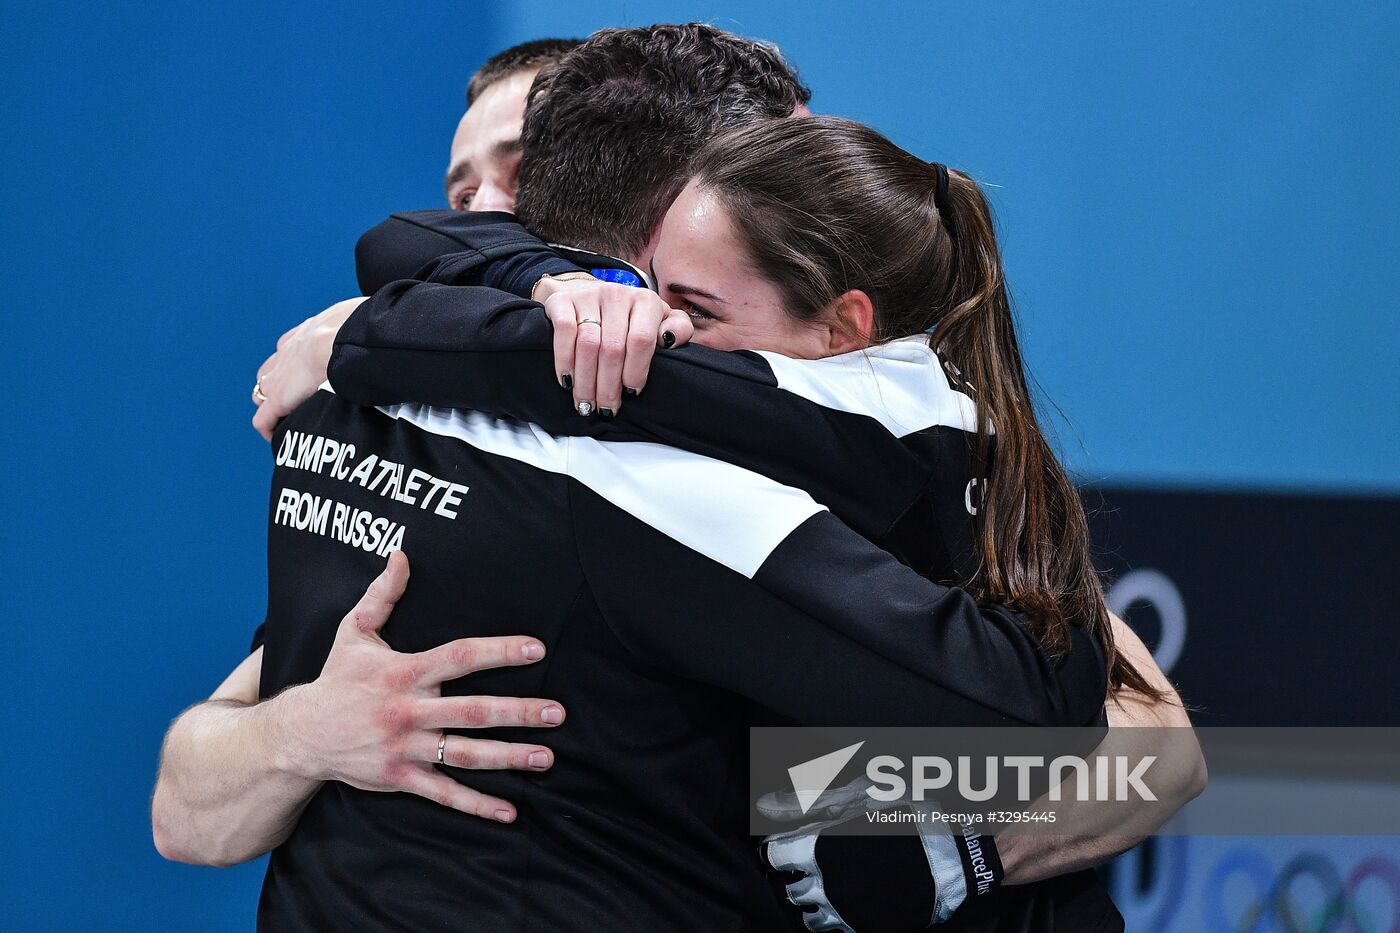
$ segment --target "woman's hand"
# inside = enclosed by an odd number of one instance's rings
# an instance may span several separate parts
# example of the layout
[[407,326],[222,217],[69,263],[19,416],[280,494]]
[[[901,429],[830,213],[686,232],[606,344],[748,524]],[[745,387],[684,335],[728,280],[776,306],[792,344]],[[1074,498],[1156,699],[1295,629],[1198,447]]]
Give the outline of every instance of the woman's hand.
[[341,326],[365,298],[359,297],[338,302],[283,334],[278,340],[276,350],[259,368],[253,394],[254,404],[258,406],[252,422],[254,428],[269,442],[279,421],[312,395],[327,378],[327,369],[335,338]]
[[590,277],[564,280],[546,278],[538,284],[535,297],[543,302],[554,329],[554,349],[557,379],[564,388],[572,390],[575,408],[584,416],[597,412],[606,419],[615,415],[625,397],[636,397],[645,386],[655,348],[668,349],[686,344],[693,336],[693,326],[687,312],[671,308],[659,295],[647,289],[599,281]]

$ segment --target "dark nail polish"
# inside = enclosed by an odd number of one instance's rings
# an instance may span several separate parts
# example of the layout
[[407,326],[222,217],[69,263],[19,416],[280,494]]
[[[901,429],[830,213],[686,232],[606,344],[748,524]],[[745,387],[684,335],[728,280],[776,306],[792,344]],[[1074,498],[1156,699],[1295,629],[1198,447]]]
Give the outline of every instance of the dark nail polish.
[[571,390],[573,387],[573,378],[571,374],[564,374],[561,379],[561,385],[566,390]]
[[632,399],[636,398],[639,394],[639,390],[628,387],[623,387],[623,394],[625,398]]
[[613,409],[601,408],[597,411],[600,417],[605,420],[610,420],[615,417],[615,412]]
[[673,333],[669,331],[664,331],[662,335],[662,340],[663,348],[668,349],[672,348],[675,345],[676,339]]

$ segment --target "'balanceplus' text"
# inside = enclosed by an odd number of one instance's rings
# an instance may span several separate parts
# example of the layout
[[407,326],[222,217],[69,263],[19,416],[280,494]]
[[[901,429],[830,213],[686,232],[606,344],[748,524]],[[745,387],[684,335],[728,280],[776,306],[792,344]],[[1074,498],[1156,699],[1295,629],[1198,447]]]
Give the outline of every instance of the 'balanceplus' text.
[[316,435],[289,430],[284,436],[276,456],[276,466],[331,476],[335,479],[358,485],[381,496],[424,509],[432,508],[439,516],[455,520],[458,508],[469,486],[441,479],[421,470],[371,454],[356,463],[356,445]]
[[[381,496],[449,519],[456,519],[467,485],[444,480],[424,471],[371,454],[358,460],[355,445],[297,431],[288,431],[283,437],[276,455],[276,467],[327,476],[342,482],[356,485]],[[279,491],[273,522],[384,556],[403,547],[404,525],[327,497],[302,492],[284,485]]]

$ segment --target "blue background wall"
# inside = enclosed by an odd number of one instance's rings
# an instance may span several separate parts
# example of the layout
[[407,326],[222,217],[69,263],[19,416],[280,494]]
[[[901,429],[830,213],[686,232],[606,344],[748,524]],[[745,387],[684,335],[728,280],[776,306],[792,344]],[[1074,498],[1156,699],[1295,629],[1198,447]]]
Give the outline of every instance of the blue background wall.
[[1075,4],[1072,10],[990,9],[981,4],[685,3],[339,4],[6,5],[0,41],[0,190],[3,194],[3,391],[14,407],[4,423],[3,612],[11,634],[0,668],[6,683],[0,925],[24,928],[199,928],[248,929],[262,864],[221,872],[164,864],[150,846],[146,807],[160,736],[171,716],[209,691],[238,658],[262,610],[266,450],[247,425],[252,374],[280,331],[354,289],[349,250],[357,233],[394,208],[438,205],[447,146],[470,70],[495,48],[538,35],[583,34],[600,25],[697,18],[779,42],[815,90],[814,109],[866,119],[919,153],[970,169],[995,192],[1032,371],[1067,414],[1066,457],[1087,477],[1117,483],[1400,493],[1400,325],[1390,287],[1400,265],[1390,224],[1400,202],[1393,156],[1400,146],[1400,17],[1393,4],[1353,5],[1344,13],[1260,1],[1222,6]]
[[239,658],[263,611],[268,448],[248,427],[253,374],[281,331],[355,289],[351,251],[356,234],[402,205],[438,206],[449,144],[470,72],[496,48],[490,10],[446,17],[440,4],[86,4],[6,5],[0,36],[0,83],[5,89],[3,134],[3,393],[15,403],[4,424],[3,614],[8,637],[3,659],[6,793],[0,796],[0,929],[251,929],[262,864],[222,872],[164,863],[152,849],[147,810],[160,738],[173,715],[210,692]]

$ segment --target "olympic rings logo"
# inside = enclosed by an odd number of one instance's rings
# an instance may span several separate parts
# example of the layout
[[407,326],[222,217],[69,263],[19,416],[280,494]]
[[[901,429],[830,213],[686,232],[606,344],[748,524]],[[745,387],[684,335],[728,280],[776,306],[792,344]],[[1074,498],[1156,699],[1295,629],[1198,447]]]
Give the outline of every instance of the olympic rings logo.
[[1180,658],[1185,643],[1187,631],[1187,618],[1183,599],[1171,579],[1159,571],[1150,569],[1136,569],[1125,574],[1114,583],[1105,596],[1106,605],[1115,614],[1126,619],[1128,607],[1137,602],[1146,602],[1154,608],[1160,620],[1161,634],[1153,653],[1155,660],[1164,673],[1169,673]]
[[[1391,859],[1375,855],[1358,863],[1344,879],[1336,863],[1318,852],[1304,852],[1289,860],[1276,876],[1270,859],[1255,850],[1235,850],[1222,859],[1211,874],[1202,893],[1204,916],[1210,930],[1253,931],[1279,929],[1288,933],[1357,933],[1382,930],[1400,931],[1400,870]],[[1377,880],[1390,892],[1391,916],[1389,921],[1368,916],[1356,893],[1369,880]],[[1227,911],[1226,891],[1229,884],[1237,894],[1241,880],[1249,887],[1250,894],[1243,910]],[[1321,893],[1320,897],[1299,898],[1300,884],[1310,880]]]

